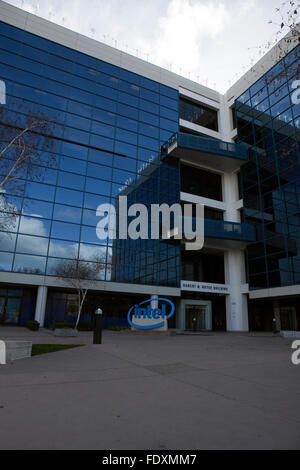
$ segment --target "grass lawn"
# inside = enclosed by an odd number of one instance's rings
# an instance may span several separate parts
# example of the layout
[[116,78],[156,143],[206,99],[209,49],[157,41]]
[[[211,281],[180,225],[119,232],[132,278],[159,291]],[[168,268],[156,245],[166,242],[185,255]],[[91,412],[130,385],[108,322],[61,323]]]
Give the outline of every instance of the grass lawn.
[[67,345],[61,344],[33,344],[32,347],[32,356],[34,356],[52,352],[57,352],[57,351],[69,349],[79,347],[84,345],[80,344],[71,344]]

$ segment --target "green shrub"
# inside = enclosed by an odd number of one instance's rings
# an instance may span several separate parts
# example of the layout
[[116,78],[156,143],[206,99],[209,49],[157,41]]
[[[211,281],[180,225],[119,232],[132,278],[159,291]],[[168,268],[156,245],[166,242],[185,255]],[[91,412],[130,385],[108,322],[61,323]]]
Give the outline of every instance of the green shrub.
[[40,326],[40,323],[39,322],[35,320],[30,320],[32,321],[28,321],[26,326],[27,326],[28,329],[32,331],[38,331]]
[[129,327],[119,326],[112,326],[108,328],[108,330],[113,331],[120,331],[129,330]]
[[93,331],[94,327],[93,329],[93,324],[91,323],[79,323],[78,327],[78,331]]

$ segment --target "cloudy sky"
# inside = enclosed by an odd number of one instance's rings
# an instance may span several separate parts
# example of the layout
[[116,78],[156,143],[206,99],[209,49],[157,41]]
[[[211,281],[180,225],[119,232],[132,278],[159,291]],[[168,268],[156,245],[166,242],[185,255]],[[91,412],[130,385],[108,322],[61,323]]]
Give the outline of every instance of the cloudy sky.
[[265,47],[269,40],[274,40],[278,27],[268,21],[281,22],[276,10],[284,0],[87,0],[7,0],[7,2],[76,31],[175,72],[222,92],[226,91],[260,56],[259,46]]

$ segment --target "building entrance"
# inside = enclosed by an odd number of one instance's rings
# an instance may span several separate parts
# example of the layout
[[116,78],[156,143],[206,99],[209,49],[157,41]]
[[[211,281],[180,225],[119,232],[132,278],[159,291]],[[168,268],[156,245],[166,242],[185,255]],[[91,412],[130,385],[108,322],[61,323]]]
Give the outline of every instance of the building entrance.
[[291,306],[284,306],[279,308],[280,309],[281,330],[291,331],[293,330],[297,330],[297,319],[296,308]]
[[0,289],[0,324],[18,324],[19,322],[21,306],[22,295],[22,291],[20,290]]
[[188,305],[186,307],[186,330],[193,331],[201,331],[206,330],[206,322],[207,308],[206,306]]
[[191,299],[181,299],[178,306],[178,310],[176,326],[177,329],[189,331],[212,331],[212,302],[208,301]]

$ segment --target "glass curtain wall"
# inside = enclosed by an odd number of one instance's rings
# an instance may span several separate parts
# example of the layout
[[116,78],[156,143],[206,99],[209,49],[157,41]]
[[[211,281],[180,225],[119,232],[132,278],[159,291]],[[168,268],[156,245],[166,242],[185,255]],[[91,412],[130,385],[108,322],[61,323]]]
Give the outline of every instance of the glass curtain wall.
[[249,245],[247,249],[249,284],[252,289],[286,286],[300,283],[300,170],[299,166],[300,148],[300,103],[295,98],[295,91],[300,79],[300,47],[299,45],[245,92],[236,102],[235,107],[239,142],[245,142],[249,148],[250,161],[242,167],[240,182],[244,205],[243,216],[244,222],[255,224],[257,231],[257,242]]
[[[49,147],[42,146],[42,136],[37,137],[36,147],[41,153],[38,163],[37,177],[24,171],[17,185],[13,183],[5,188],[6,192],[2,199],[2,217],[8,218],[8,223],[1,225],[0,240],[0,270],[34,274],[54,275],[60,260],[77,258],[92,263],[98,255],[104,260],[104,267],[99,274],[99,279],[111,280],[113,240],[101,241],[96,237],[96,226],[99,220],[96,216],[96,208],[103,203],[116,204],[116,199],[127,187],[135,187],[142,172],[149,167],[153,172],[158,171],[158,179],[162,178],[161,186],[172,188],[172,180],[160,173],[160,149],[162,144],[178,131],[178,91],[102,61],[0,22],[0,75],[7,88],[7,104],[0,109],[0,131],[19,122],[26,122],[27,116],[45,116],[51,123]],[[180,264],[175,262],[171,271],[164,265],[163,284],[174,285],[174,270]],[[146,276],[135,275],[135,282],[149,282],[159,284],[162,280],[153,273]],[[169,254],[160,253],[162,262],[168,262]],[[156,256],[156,247],[149,248],[152,257]],[[5,175],[5,164],[0,165],[0,174]],[[49,153],[55,157],[50,166]],[[147,264],[143,269],[151,270],[151,264]],[[8,216],[11,212],[15,213],[14,217]],[[2,140],[1,149],[6,144]],[[8,163],[10,156],[7,152]]]

